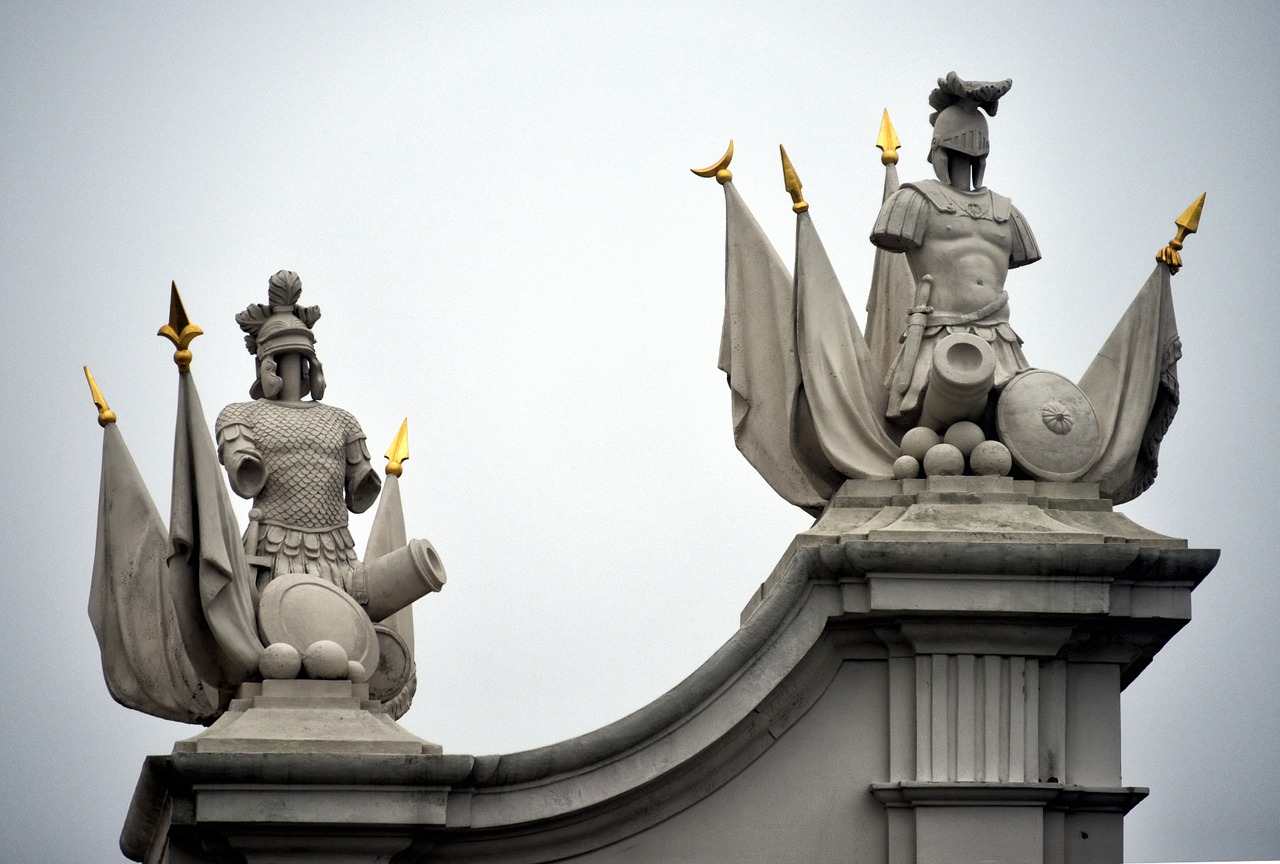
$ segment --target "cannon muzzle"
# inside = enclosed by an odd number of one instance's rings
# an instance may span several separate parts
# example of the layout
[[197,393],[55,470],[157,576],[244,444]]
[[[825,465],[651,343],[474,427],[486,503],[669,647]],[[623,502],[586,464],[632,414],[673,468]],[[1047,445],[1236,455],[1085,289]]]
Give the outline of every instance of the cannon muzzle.
[[447,579],[441,559],[431,543],[423,539],[412,539],[405,547],[363,564],[365,584],[368,600],[365,606],[371,620],[380,621],[394,614],[429,593],[441,591]]
[[956,333],[939,340],[933,352],[928,384],[923,401],[920,424],[940,431],[960,420],[978,420],[985,410],[988,396],[994,381],[996,363],[994,351],[986,341],[970,333]]

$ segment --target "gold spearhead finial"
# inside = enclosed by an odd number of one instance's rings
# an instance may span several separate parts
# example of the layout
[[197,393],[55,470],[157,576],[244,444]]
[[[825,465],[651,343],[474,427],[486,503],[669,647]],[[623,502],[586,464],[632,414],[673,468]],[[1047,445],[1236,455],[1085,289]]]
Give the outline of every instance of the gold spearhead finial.
[[117,421],[116,414],[110,409],[87,365],[85,365],[84,371],[91,393],[93,401],[98,410],[98,423],[103,428]]
[[882,164],[886,166],[898,163],[898,156],[897,151],[902,145],[896,134],[886,108],[883,113],[881,125],[876,145],[882,151],[881,160]]
[[402,463],[409,458],[408,439],[407,418],[405,418],[393,441],[384,456],[389,460],[385,468],[385,474],[399,477],[402,473]]
[[1179,252],[1183,247],[1186,237],[1190,234],[1196,233],[1207,193],[1203,193],[1196,201],[1186,209],[1183,213],[1175,222],[1177,232],[1174,238],[1170,240],[1169,244],[1157,253],[1156,260],[1169,265],[1171,275],[1176,274],[1183,264]]
[[169,321],[159,329],[157,335],[168,339],[177,347],[173,359],[181,372],[188,372],[192,357],[189,346],[196,337],[203,334],[202,329],[190,322],[174,281],[171,285],[171,293]]
[[728,167],[733,157],[734,145],[732,138],[727,149],[721,158],[713,164],[701,169],[689,169],[696,175],[702,177],[714,177],[721,186],[732,179],[732,173]]
[[797,214],[805,212],[809,207],[808,203],[803,200],[802,193],[802,185],[784,147],[780,145],[785,187],[793,201],[792,209]]

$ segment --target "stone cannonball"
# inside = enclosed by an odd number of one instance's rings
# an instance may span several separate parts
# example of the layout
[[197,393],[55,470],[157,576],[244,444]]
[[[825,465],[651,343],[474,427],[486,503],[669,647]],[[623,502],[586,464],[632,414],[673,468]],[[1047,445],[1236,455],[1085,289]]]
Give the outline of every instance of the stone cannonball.
[[943,437],[943,442],[957,447],[967,459],[975,448],[985,440],[985,436],[981,428],[977,424],[970,421],[961,421],[950,425]]
[[362,664],[353,660],[348,662],[348,673],[347,677],[353,682],[362,683],[368,680],[370,675]]
[[272,679],[291,680],[296,678],[302,666],[302,660],[298,650],[288,643],[277,642],[268,646],[261,652],[259,660],[259,670],[264,679]]
[[964,474],[965,460],[964,456],[956,446],[945,443],[940,443],[930,448],[926,454],[923,463],[926,476],[955,476]]
[[913,479],[919,477],[921,468],[919,460],[913,456],[907,455],[902,455],[894,462],[893,469],[893,474],[896,479]]
[[969,457],[970,466],[975,474],[993,476],[1006,476],[1010,473],[1012,466],[1012,459],[1010,451],[1002,442],[988,440],[977,445]]
[[918,426],[907,431],[902,438],[900,447],[904,454],[912,457],[918,461],[923,461],[928,451],[942,440],[936,431],[928,427]]
[[302,655],[302,664],[308,675],[314,679],[344,679],[349,671],[349,661],[346,651],[336,642],[328,640],[321,640],[311,644]]

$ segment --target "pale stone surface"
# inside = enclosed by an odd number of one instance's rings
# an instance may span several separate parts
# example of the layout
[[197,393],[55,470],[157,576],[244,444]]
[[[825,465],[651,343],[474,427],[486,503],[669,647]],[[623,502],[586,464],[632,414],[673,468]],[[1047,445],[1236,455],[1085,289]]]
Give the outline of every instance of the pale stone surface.
[[[358,422],[349,413],[320,402],[326,388],[312,328],[320,317],[320,308],[300,306],[301,282],[296,273],[282,270],[270,277],[266,304],[252,304],[236,317],[256,362],[252,401],[224,407],[216,424],[216,451],[190,372],[187,342],[201,331],[190,324],[174,287],[170,322],[160,331],[179,347],[179,409],[175,436],[171,524],[166,529],[113,422],[105,433],[97,547],[89,613],[102,650],[104,676],[115,699],[128,707],[174,721],[209,723],[217,718],[235,687],[258,678],[288,678],[296,674],[295,658],[271,643],[285,643],[300,655],[318,641],[335,641],[340,648],[308,659],[314,674],[345,678],[356,667],[361,680],[379,664],[370,615],[412,638],[411,602],[445,585],[444,569],[436,550],[423,539],[405,543],[399,495],[374,518],[368,567],[357,559],[346,513],[364,511],[375,501],[381,486]],[[254,501],[243,542],[218,461],[235,492]],[[407,709],[413,690],[407,683],[391,697],[398,717]]]
[[903,453],[923,462],[926,454],[933,447],[942,442],[940,434],[935,430],[926,426],[916,426],[904,433],[901,442],[901,448]]
[[909,455],[903,455],[896,460],[894,464],[894,473],[895,479],[910,479],[918,477],[921,471],[921,466],[919,461],[916,457]]
[[433,545],[424,539],[412,539],[406,545],[395,551],[364,564],[363,571],[367,594],[365,606],[371,619],[381,621],[429,593],[441,591],[447,579],[443,564]]
[[320,640],[311,644],[302,654],[302,665],[308,676],[314,679],[341,679],[347,677],[349,669],[347,653],[341,645],[331,640]]
[[410,647],[397,631],[382,625],[376,625],[375,629],[379,643],[379,658],[377,668],[371,671],[368,684],[372,698],[384,701],[394,696],[408,683],[412,668],[412,653]]
[[259,628],[265,641],[286,643],[305,653],[316,643],[326,641],[336,643],[343,652],[341,674],[345,674],[347,660],[354,660],[368,670],[377,666],[378,641],[373,626],[365,612],[349,594],[325,580],[304,574],[290,574],[273,580],[262,594],[258,608]]
[[1012,458],[1006,446],[997,441],[983,441],[975,446],[969,456],[970,467],[975,474],[990,476],[1005,476],[1009,474],[1012,468]]
[[994,114],[997,102],[1012,82],[985,88],[986,97],[976,101],[969,84],[951,73],[929,97],[937,112],[930,119],[936,129],[929,155],[938,179],[905,184],[885,201],[871,234],[872,243],[885,250],[904,253],[919,284],[902,349],[890,371],[889,418],[910,424],[919,416],[930,380],[936,346],[961,331],[975,335],[992,349],[994,363],[993,384],[998,387],[1028,365],[1009,321],[1005,279],[1010,268],[1033,263],[1041,257],[1029,226],[1010,201],[981,185],[989,148],[987,122],[978,108]]
[[[251,860],[274,860],[263,848],[271,838],[308,860],[375,860],[399,838],[399,861],[607,862],[841,860],[855,847],[873,864],[923,860],[969,863],[1015,854],[1034,864],[1086,864],[1119,860],[1123,815],[1147,792],[1120,784],[1118,694],[1189,617],[1189,592],[1212,567],[1217,554],[1147,531],[1113,511],[1094,485],[950,475],[917,480],[848,482],[817,524],[793,543],[732,640],[670,693],[620,722],[567,742],[504,756],[435,756],[376,709],[367,687],[348,681],[271,681],[245,686],[222,721],[147,764],[122,842],[136,859],[153,843],[224,842]],[[357,835],[365,840],[363,859],[340,844]],[[1066,825],[1082,826],[1090,841],[1065,836]]]
[[175,744],[174,753],[219,754],[324,754],[411,755],[441,752],[439,746],[415,737],[382,714],[379,702],[370,698],[366,685],[345,679],[345,662],[342,680],[270,680],[242,686],[225,714],[204,732]]
[[968,82],[951,72],[930,95],[934,132],[928,153],[936,178],[901,184],[888,156],[883,201],[869,239],[878,247],[868,306],[871,345],[863,337],[805,206],[797,204],[796,265],[793,279],[725,174],[720,176],[727,202],[725,309],[719,362],[731,385],[735,443],[778,494],[816,517],[846,479],[903,478],[892,442],[902,440],[902,451],[922,462],[928,447],[898,431],[920,425],[941,431],[961,419],[990,424],[991,409],[1000,405],[999,435],[1022,470],[1039,479],[1066,481],[1088,477],[1121,503],[1142,493],[1154,480],[1158,448],[1179,403],[1176,364],[1181,354],[1165,263],[1157,267],[1079,385],[1027,384],[1026,375],[1054,375],[1030,368],[1011,320],[1005,284],[1010,269],[1038,262],[1041,252],[1027,221],[1010,200],[983,185],[990,140],[987,120],[1013,82]]
[[259,661],[259,669],[264,679],[281,679],[288,680],[296,678],[302,667],[302,657],[298,649],[288,643],[276,642],[267,646],[263,651]]
[[964,454],[955,446],[948,443],[942,443],[933,446],[927,452],[923,461],[923,465],[926,476],[946,476],[963,474],[965,465]]
[[957,422],[948,427],[943,437],[943,442],[955,446],[967,460],[970,457],[976,447],[986,440],[983,431],[976,423],[967,420]]
[[954,333],[939,340],[933,351],[920,419],[921,424],[938,430],[961,421],[979,419],[985,412],[989,393],[995,380],[996,360],[994,352],[987,341],[970,333]]
[[1063,376],[1043,370],[1028,370],[1018,375],[1006,386],[997,406],[996,416],[1000,439],[1008,448],[1019,466],[1036,478],[1055,481],[1070,481],[1080,478],[1097,462],[1102,452],[1101,434],[1094,408],[1083,392]]

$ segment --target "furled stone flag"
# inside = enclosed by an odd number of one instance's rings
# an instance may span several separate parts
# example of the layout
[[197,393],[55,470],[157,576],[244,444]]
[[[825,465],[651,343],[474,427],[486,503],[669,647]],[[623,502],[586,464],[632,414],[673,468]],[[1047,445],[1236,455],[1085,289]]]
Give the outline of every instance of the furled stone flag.
[[1159,446],[1176,413],[1179,402],[1177,363],[1182,354],[1170,286],[1171,269],[1167,264],[1159,262],[1083,376],[1078,386],[1088,397],[1096,412],[1102,436],[1102,456],[1082,479],[1100,484],[1101,493],[1117,504],[1131,500],[1150,488],[1156,477]]
[[168,533],[116,424],[108,421],[104,431],[97,538],[88,611],[101,651],[104,677],[111,695],[122,705],[161,718],[183,722],[206,722],[216,716],[220,694],[202,680],[186,653],[170,585]]
[[[408,456],[406,419],[387,454],[389,461],[377,508],[366,546],[364,561],[368,562],[401,549],[408,544],[401,496],[399,487],[401,464]],[[401,636],[409,650],[412,662],[415,645],[413,610],[411,604],[380,622],[394,630]],[[398,720],[407,712],[412,702],[417,684],[416,665],[408,682],[386,705],[388,713]]]
[[239,530],[214,446],[190,370],[180,370],[177,425],[175,436],[170,534],[172,550],[168,560],[176,604],[189,657],[201,664],[200,675],[222,690],[231,690],[255,673],[263,646],[258,635],[250,574]]
[[726,201],[726,301],[718,367],[726,373],[731,390],[734,437],[737,447],[775,491],[791,504],[816,512],[826,503],[809,479],[812,473],[802,470],[792,449],[792,425],[797,406],[800,372],[795,350],[793,279],[781,259],[730,181],[723,183]]
[[803,386],[822,453],[841,478],[886,479],[893,477],[893,462],[901,453],[883,424],[888,393],[807,209],[797,214],[796,267],[796,339]]

